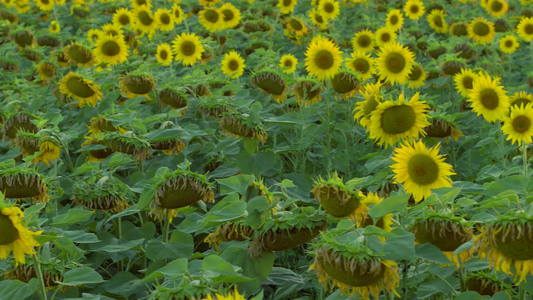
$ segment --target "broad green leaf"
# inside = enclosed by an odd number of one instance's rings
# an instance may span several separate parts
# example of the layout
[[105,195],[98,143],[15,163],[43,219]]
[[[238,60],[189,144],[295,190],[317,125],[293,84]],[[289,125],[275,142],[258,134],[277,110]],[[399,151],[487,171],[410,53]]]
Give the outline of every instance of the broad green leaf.
[[203,226],[210,227],[218,225],[229,221],[241,218],[246,216],[246,211],[247,203],[239,198],[237,194],[232,194],[227,196],[210,209],[207,214],[203,222]]
[[486,300],[486,298],[474,291],[467,291],[459,294],[455,299],[456,300]]
[[213,279],[213,284],[216,285],[222,283],[234,283],[248,281],[253,280],[252,278],[248,278],[238,271],[242,271],[241,267],[236,267],[220,257],[216,255],[212,255],[205,257],[202,261],[202,270],[204,271],[203,276]]
[[4,280],[0,281],[0,290],[1,292],[0,299],[5,299],[7,300],[12,299],[21,300],[26,299],[32,295],[36,293],[39,284],[37,279],[33,278],[27,283],[22,282],[17,280]]
[[392,196],[385,199],[379,203],[373,206],[368,212],[372,219],[377,220],[382,217],[390,213],[399,212],[403,211],[407,206],[409,198],[409,195],[405,194],[405,195]]
[[385,254],[385,258],[395,260],[405,260],[410,261],[415,259],[415,248],[414,243],[415,239],[413,234],[404,230],[400,228],[394,228],[391,233],[397,235],[396,237],[391,237],[386,240],[384,248]]
[[169,243],[164,243],[159,240],[153,240],[149,241],[146,247],[145,252],[147,258],[154,261],[166,259],[169,260],[174,260],[180,258],[184,258],[188,259],[192,256],[194,249],[194,243],[193,239],[191,235],[180,231],[176,229],[172,234]]
[[152,280],[163,277],[170,279],[178,278],[188,272],[188,258],[181,258],[170,262],[161,268],[147,275],[141,282],[145,283]]
[[416,256],[423,259],[437,263],[447,265],[447,264],[451,264],[451,261],[443,254],[441,250],[436,247],[436,246],[430,243],[427,243],[419,245],[415,245]]
[[65,272],[63,282],[59,283],[62,285],[72,286],[101,283],[104,282],[102,276],[93,269],[89,267],[81,267]]
[[492,298],[494,300],[511,300],[511,297],[506,292],[502,291],[499,292],[494,294]]
[[250,185],[256,178],[252,175],[238,175],[223,179],[215,179],[220,185],[220,195],[226,195],[232,193],[237,193],[244,197]]
[[63,236],[64,236],[68,238],[73,242],[82,244],[85,243],[93,243],[100,242],[100,241],[95,234],[86,232],[81,230],[76,230],[78,231],[66,231],[62,232]]
[[246,152],[250,155],[251,155],[257,152],[259,141],[255,138],[244,138],[243,146],[244,146]]
[[93,212],[91,211],[82,209],[74,208],[75,209],[70,209],[66,214],[62,214],[57,216],[53,218],[53,226],[58,227],[69,225],[82,223],[90,219],[91,216],[93,216]]
[[131,273],[127,272],[119,272],[113,276],[110,280],[103,284],[103,288],[105,288],[108,292],[119,295],[122,295],[126,297],[135,293],[141,292],[141,291],[145,290],[145,285],[141,281],[141,280]]

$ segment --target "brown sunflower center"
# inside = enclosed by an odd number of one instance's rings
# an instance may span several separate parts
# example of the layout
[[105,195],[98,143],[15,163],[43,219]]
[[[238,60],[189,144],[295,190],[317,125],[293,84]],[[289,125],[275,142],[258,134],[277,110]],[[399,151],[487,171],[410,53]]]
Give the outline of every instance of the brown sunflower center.
[[386,33],[381,34],[380,38],[382,42],[386,43],[390,41],[391,40],[391,36],[390,33],[384,32]]
[[315,12],[314,17],[315,21],[319,24],[325,23],[324,22],[324,20],[320,14],[316,13]]
[[418,80],[422,75],[422,70],[419,66],[415,66],[411,71],[411,73],[409,75],[409,80],[414,81]]
[[212,9],[207,9],[204,14],[205,19],[209,22],[212,23],[217,23],[219,19],[219,14],[216,10]]
[[416,115],[412,107],[407,105],[397,105],[386,109],[383,113],[381,119],[381,127],[384,132],[388,134],[400,134],[406,132],[412,128],[416,121]]
[[503,3],[499,2],[501,1],[495,0],[491,2],[491,8],[492,12],[500,12],[503,8]]
[[437,179],[439,175],[439,167],[433,158],[426,154],[415,154],[409,159],[407,171],[410,179],[419,185],[428,185],[434,183]]
[[9,217],[0,213],[0,230],[2,233],[0,236],[0,245],[6,245],[10,244],[15,241],[19,238],[19,234],[12,221]]
[[370,64],[369,63],[366,59],[362,58],[358,58],[353,61],[353,66],[356,71],[364,74],[368,72],[370,68]]
[[497,107],[499,103],[499,99],[498,95],[494,90],[489,88],[482,91],[481,91],[480,95],[480,99],[481,103],[486,109],[493,110]]
[[135,0],[136,4],[139,6],[145,5],[148,3],[144,0]]
[[181,14],[179,9],[175,9],[177,10],[174,10],[174,16],[178,19],[180,18]]
[[505,43],[505,47],[510,48],[513,46],[513,41],[511,40],[506,40]]
[[50,63],[46,63],[42,65],[40,70],[41,70],[42,73],[48,77],[51,77],[55,75],[56,71],[55,67]]
[[357,42],[359,46],[364,48],[369,47],[372,41],[370,37],[367,35],[362,35],[358,37]]
[[104,55],[109,56],[115,56],[119,54],[120,52],[120,47],[116,41],[107,41],[101,46],[101,50]]
[[92,60],[92,52],[89,51],[81,46],[77,45],[74,45],[68,48],[68,54],[70,58],[79,63],[85,64]]
[[66,85],[71,93],[79,97],[86,98],[93,96],[95,92],[89,85],[84,82],[82,78],[78,77],[70,77],[67,82]]
[[239,68],[239,62],[237,60],[233,59],[234,60],[229,61],[228,66],[228,68],[232,71],[237,71]]
[[415,14],[419,12],[419,7],[416,5],[411,5],[409,9],[411,13]]
[[326,11],[328,13],[333,13],[334,11],[334,5],[331,3],[330,2],[326,3],[323,7],[324,11]]
[[162,60],[164,60],[168,58],[168,54],[166,50],[161,50],[159,55]]
[[364,106],[364,115],[365,117],[369,117],[374,110],[375,110],[379,103],[380,102],[376,101],[376,96],[373,95],[372,97],[367,100]]
[[142,11],[137,14],[138,18],[141,23],[146,26],[150,26],[153,22],[154,21],[151,16],[150,16],[148,12],[144,11]]
[[286,67],[292,67],[293,64],[292,61],[293,60],[287,59],[286,58],[283,65]]
[[128,15],[124,14],[122,15],[120,15],[118,19],[119,23],[124,26],[129,24],[130,23],[130,19]]
[[302,24],[297,20],[295,19],[291,19],[290,22],[290,26],[296,31],[301,31],[303,28]]
[[292,4],[292,0],[283,0],[283,6],[284,6],[286,7],[291,5]]
[[229,9],[226,9],[222,11],[223,15],[223,20],[226,22],[233,20],[235,17],[233,11]]
[[41,0],[41,1],[44,5],[48,5],[49,4],[49,0]]
[[401,53],[393,52],[389,54],[388,54],[385,61],[386,69],[390,72],[397,74],[401,72],[406,68],[407,62],[405,58]]
[[528,117],[524,115],[520,115],[513,119],[512,124],[513,130],[517,133],[521,134],[526,132],[530,129],[531,125],[531,121]]
[[517,106],[515,107],[526,106],[529,102],[530,104],[530,100],[526,98],[519,98],[515,100],[511,103],[511,106]]
[[171,19],[169,15],[167,14],[161,14],[159,19],[162,24],[167,25],[171,23]]
[[471,90],[473,87],[473,78],[469,76],[465,76],[462,81],[463,86],[468,90]]
[[397,15],[392,15],[394,16],[391,16],[390,20],[390,24],[395,25],[399,22],[399,19]]
[[433,21],[435,25],[435,26],[439,27],[443,27],[443,21],[440,15],[437,15],[433,17]]
[[[514,260],[529,260],[533,259],[533,240],[531,237],[533,233],[529,224],[525,224],[492,225],[500,229],[494,234],[493,241],[498,251],[506,258]],[[490,231],[494,232],[498,229],[494,228]]]
[[181,53],[186,56],[191,56],[194,54],[195,54],[196,47],[194,43],[195,42],[189,41],[183,41],[180,48],[181,49]]
[[533,24],[526,24],[524,27],[524,32],[529,35],[532,35],[533,33]]
[[488,35],[490,32],[490,27],[484,22],[476,22],[473,27],[473,31],[475,35],[483,37],[484,36]]
[[314,62],[317,67],[324,70],[330,69],[333,65],[334,63],[334,59],[333,55],[330,51],[326,50],[320,50],[315,56]]

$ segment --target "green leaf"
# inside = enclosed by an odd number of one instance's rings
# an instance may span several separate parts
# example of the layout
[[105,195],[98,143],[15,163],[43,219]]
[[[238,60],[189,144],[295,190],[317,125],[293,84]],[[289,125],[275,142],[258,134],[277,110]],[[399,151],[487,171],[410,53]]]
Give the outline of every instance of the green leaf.
[[130,295],[143,291],[145,287],[141,280],[131,273],[127,272],[120,272],[116,274],[111,279],[106,282],[103,286],[107,291],[114,294],[121,295],[127,297]]
[[210,227],[216,226],[226,222],[244,217],[247,215],[246,211],[247,203],[239,198],[237,194],[232,194],[227,196],[210,209],[207,214],[202,224],[205,228]]
[[125,216],[132,215],[139,212],[148,206],[154,197],[155,197],[156,191],[155,189],[149,186],[148,186],[143,189],[143,190],[139,198],[139,201],[134,205],[117,214],[114,214],[105,221],[106,223],[114,219],[119,218]]
[[99,252],[116,253],[124,251],[129,250],[141,244],[145,240],[144,238],[133,240],[116,239],[107,232],[98,233],[98,237],[103,241],[89,246],[92,251]]
[[75,224],[80,223],[82,223],[88,220],[92,215],[93,217],[93,212],[88,210],[73,208],[75,209],[70,209],[66,214],[62,214],[57,216],[53,218],[53,226],[58,227]]
[[27,283],[22,282],[17,280],[4,280],[0,281],[0,288],[1,294],[0,299],[14,299],[21,300],[26,299],[36,293],[39,284],[37,279],[33,278]]
[[64,275],[63,282],[60,282],[61,285],[73,286],[91,284],[101,283],[105,281],[100,274],[93,269],[89,267],[81,267],[83,268],[78,268],[67,271]]
[[415,250],[414,243],[415,239],[413,234],[400,228],[394,228],[391,233],[396,235],[396,237],[391,237],[387,239],[384,246],[385,252],[385,258],[393,260],[405,260],[410,261],[415,259]]
[[511,300],[511,297],[506,292],[502,291],[499,292],[494,294],[492,298],[494,300]]
[[258,146],[259,141],[257,139],[253,138],[243,138],[244,142],[243,145],[246,152],[250,155],[251,155],[257,152]]
[[372,216],[372,219],[377,220],[382,217],[390,213],[399,212],[405,210],[408,204],[409,197],[408,193],[403,195],[393,196],[386,198],[382,201],[374,206],[368,211],[368,215]]
[[424,243],[426,244],[416,245],[415,244],[415,248],[416,256],[420,258],[424,259],[441,264],[445,265],[447,264],[451,264],[451,261],[444,255],[440,249],[439,249],[434,245],[430,243]]
[[285,188],[292,188],[297,186],[293,183],[293,181],[288,179],[284,179],[279,185],[280,187]]
[[220,194],[225,195],[236,192],[242,196],[246,196],[247,190],[250,185],[256,178],[252,175],[238,175],[223,179],[215,179],[220,185]]
[[77,231],[66,231],[62,232],[63,236],[64,236],[68,238],[73,242],[82,244],[85,243],[95,243],[100,242],[100,241],[95,234],[86,232],[84,231],[79,230]]
[[176,230],[172,233],[169,243],[164,243],[159,240],[153,240],[149,241],[146,247],[145,253],[148,259],[155,261],[165,259],[169,260],[173,260],[181,258],[189,259],[192,255],[194,251],[194,244],[193,237],[189,234]]
[[242,269],[234,266],[220,257],[216,255],[211,255],[206,257],[202,261],[202,270],[204,271],[203,276],[207,277],[212,279],[215,286],[221,283],[234,283],[248,281],[253,280],[236,271],[242,271]]
[[474,291],[467,291],[460,293],[456,298],[455,296],[455,300],[486,300],[486,298]]
[[165,277],[168,279],[173,279],[181,276],[187,273],[188,269],[188,258],[181,258],[175,260],[168,263],[163,267],[149,274],[143,279],[140,281],[143,283],[156,279],[163,277]]

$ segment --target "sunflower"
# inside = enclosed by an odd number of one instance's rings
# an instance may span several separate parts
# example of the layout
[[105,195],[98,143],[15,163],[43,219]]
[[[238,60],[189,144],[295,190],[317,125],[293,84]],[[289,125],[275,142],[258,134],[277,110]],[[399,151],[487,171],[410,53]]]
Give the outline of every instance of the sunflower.
[[222,14],[222,20],[224,24],[223,28],[225,29],[228,28],[232,28],[236,27],[239,23],[241,19],[241,13],[239,9],[238,9],[230,3],[226,3],[220,7],[220,10]]
[[531,42],[532,39],[533,41],[533,17],[522,17],[522,18],[517,26],[516,30],[520,37],[522,39],[527,42]]
[[43,231],[33,232],[22,225],[21,220],[24,216],[23,212],[17,207],[6,207],[2,203],[0,211],[0,224],[2,235],[0,238],[0,259],[6,259],[8,255],[13,252],[17,267],[19,263],[25,264],[25,254],[35,254],[33,247],[40,246],[33,237],[35,235],[40,235]]
[[123,36],[118,35],[116,36],[106,35],[108,36],[102,36],[96,41],[94,50],[94,54],[100,63],[106,63],[111,65],[115,65],[123,62],[127,60],[128,52],[127,46],[124,40]]
[[60,80],[59,85],[60,85],[59,89],[61,93],[67,96],[71,96],[78,100],[78,106],[81,107],[85,106],[87,104],[91,106],[96,106],[97,101],[102,99],[102,93],[98,90],[100,90],[100,86],[96,85],[91,80],[85,79],[80,75],[70,72]]
[[405,144],[400,147],[395,149],[394,155],[392,158],[396,163],[390,166],[395,174],[394,179],[398,182],[404,184],[404,188],[407,193],[412,193],[413,199],[417,203],[431,195],[431,189],[443,187],[451,187],[451,180],[448,176],[455,175],[452,166],[444,162],[444,156],[439,154],[440,144],[428,149],[422,141],[412,143],[414,145]]
[[150,33],[154,32],[158,25],[157,21],[153,16],[151,11],[149,7],[145,5],[143,5],[136,8],[133,13],[134,26],[133,27],[143,33]]
[[414,64],[412,69],[409,75],[408,87],[412,89],[417,89],[423,87],[425,84],[425,80],[427,76],[427,74],[424,70],[420,64]]
[[343,58],[342,57],[342,52],[332,41],[321,39],[316,42],[309,45],[305,54],[306,56],[306,69],[310,75],[317,77],[319,80],[323,80],[327,78],[330,78],[340,69]]
[[199,20],[200,24],[209,31],[212,32],[219,30],[220,30],[224,27],[223,18],[224,16],[218,8],[209,7],[204,9],[199,12]]
[[59,23],[58,23],[54,20],[52,20],[50,24],[49,31],[50,33],[54,33],[55,34],[59,32],[60,31],[60,27]]
[[141,72],[132,72],[123,77],[120,77],[120,84],[121,92],[125,95],[130,99],[137,97],[145,96],[149,99],[151,99],[148,94],[156,87],[156,83],[154,81],[152,76],[148,74]]
[[277,7],[280,8],[280,12],[283,14],[289,14],[293,12],[295,7],[297,3],[297,0],[279,0]]
[[328,20],[325,19],[316,8],[312,8],[314,9],[309,10],[309,17],[311,21],[315,26],[321,30],[323,30],[327,29]]
[[95,43],[100,37],[103,33],[98,29],[92,29],[87,32],[87,40],[89,43],[94,45]]
[[60,147],[59,142],[57,139],[50,137],[45,137],[41,142],[39,146],[39,151],[42,153],[34,159],[32,163],[42,162],[49,166],[50,161],[54,160],[59,158],[60,154]]
[[169,66],[172,61],[172,53],[170,45],[166,43],[165,43],[158,45],[157,50],[156,57],[158,62],[162,64],[164,66]]
[[[533,256],[530,250],[533,246],[533,229],[533,221],[532,217],[523,213],[515,213],[501,216],[496,220],[482,227],[481,232],[474,240],[475,245],[479,248],[479,254],[482,259],[488,259],[492,268],[510,275],[514,275],[515,281],[519,276],[519,284],[526,279],[526,276],[533,273]],[[510,270],[513,265],[515,270]]]
[[131,11],[125,8],[119,8],[113,15],[113,23],[121,27],[123,27],[132,24],[133,20],[133,16]]
[[[394,214],[390,213],[384,216],[375,221],[366,212],[360,215],[360,217],[355,219],[355,222],[358,228],[364,228],[370,225],[373,225],[382,229],[385,231],[390,232],[392,229],[392,218]],[[374,205],[379,203],[385,199],[379,196],[377,192],[376,194],[369,192],[365,195],[359,191],[359,195],[361,198],[361,204],[368,210]]]
[[450,27],[449,33],[453,36],[466,36],[468,35],[467,26],[465,23],[466,22],[454,22]]
[[256,125],[252,124],[248,118],[244,115],[237,112],[228,112],[221,118],[220,122],[220,126],[221,130],[226,136],[230,137],[252,139],[256,139],[263,144],[265,143],[268,136],[266,131],[262,128],[261,124]]
[[245,65],[244,63],[244,59],[237,53],[233,50],[232,51],[226,54],[225,55],[221,63],[221,67],[223,74],[233,76],[230,78],[235,79],[243,75]]
[[400,30],[403,24],[404,20],[401,11],[398,9],[394,9],[390,11],[389,11],[386,18],[386,27],[389,27],[391,30],[396,31]]
[[204,6],[205,7],[209,7],[214,5],[218,3],[221,0],[199,0],[200,4]]
[[113,23],[109,23],[101,27],[101,32],[105,35],[117,36],[118,35],[122,36],[124,35],[124,31],[122,30],[120,25]]
[[316,80],[311,77],[300,79],[293,85],[293,90],[296,97],[297,103],[302,106],[307,106],[317,102],[321,100],[322,98],[321,92],[323,91],[323,86],[320,82]]
[[375,70],[374,63],[374,58],[371,57],[370,54],[366,54],[362,52],[355,52],[351,54],[351,58],[346,61],[346,66],[351,70],[358,73],[359,78],[363,81],[367,80],[367,79],[371,78]]
[[286,99],[287,84],[281,76],[275,72],[264,70],[266,71],[261,71],[254,75],[251,79],[252,85],[257,87],[261,89],[264,94],[269,95],[273,97],[277,103],[283,103]]
[[381,86],[381,82],[377,81],[376,83],[363,85],[361,92],[361,94],[366,100],[357,102],[356,107],[353,111],[354,113],[354,120],[357,120],[361,126],[368,130],[369,130],[370,126],[371,118],[373,112],[383,100],[380,91]]
[[383,27],[381,28],[380,28],[376,31],[374,36],[375,44],[380,47],[393,42],[397,39],[397,35],[394,31],[387,27]]
[[354,36],[351,42],[352,42],[352,47],[354,52],[360,52],[364,53],[373,51],[374,47],[374,35],[371,31],[367,30],[364,30],[357,32]]
[[39,78],[45,83],[47,83],[55,76],[57,72],[57,67],[53,64],[50,62],[43,62],[37,66],[38,74]]
[[50,11],[53,9],[55,2],[54,4],[54,0],[36,0],[36,3],[39,9],[43,11]]
[[233,294],[231,293],[227,294],[227,296],[225,296],[221,294],[215,293],[217,294],[211,295],[212,294],[207,295],[207,298],[203,298],[200,300],[246,300],[246,298],[239,294],[239,293],[236,286],[235,286]]
[[533,103],[533,95],[527,93],[523,91],[519,92],[517,92],[512,96],[510,98],[510,107],[520,107],[521,105],[525,106],[530,103]]
[[432,28],[438,33],[446,33],[448,28],[448,26],[444,17],[445,17],[446,13],[442,10],[438,9],[434,9],[427,15],[427,19],[430,26]]
[[76,42],[70,44],[64,48],[64,54],[68,61],[72,63],[77,63],[79,66],[88,67],[92,66],[94,63],[94,55],[90,50]]
[[187,33],[183,33],[179,36],[177,36],[173,43],[173,53],[174,51],[176,61],[180,61],[185,65],[190,66],[194,65],[198,60],[201,60],[202,52],[205,51],[199,39],[194,33],[190,34]]
[[504,0],[490,0],[485,8],[490,15],[496,18],[498,18],[502,16],[507,12],[508,8],[508,3]]
[[287,30],[288,30],[290,34],[294,35],[298,38],[299,38],[306,34],[308,30],[306,25],[299,18],[295,18],[293,17],[289,19],[288,19],[286,24]]
[[159,30],[162,31],[171,31],[174,27],[174,22],[173,13],[168,9],[160,8],[155,11],[154,17],[158,25]]
[[174,21],[175,25],[181,24],[182,23],[184,19],[184,15],[182,9],[178,4],[174,4],[172,8],[172,10],[174,17]]
[[387,44],[381,47],[381,51],[376,60],[377,69],[381,79],[392,84],[396,83],[403,84],[408,80],[414,60],[414,54],[405,47],[396,42]]
[[468,97],[473,88],[473,83],[478,77],[479,76],[470,69],[461,69],[461,72],[456,74],[454,77],[454,80],[456,88],[460,94],[464,97]]
[[499,47],[500,49],[503,53],[510,54],[514,52],[518,49],[519,45],[518,39],[513,35],[508,35],[501,37],[499,41]]
[[508,284],[494,275],[490,275],[484,271],[480,272],[472,273],[465,277],[465,284],[468,291],[474,291],[484,296],[486,295],[491,296],[499,292],[505,292],[513,288]]
[[407,0],[404,7],[404,14],[409,18],[413,20],[418,20],[425,12],[425,8],[423,2],[419,0]]
[[400,95],[397,103],[390,101],[385,101],[379,104],[373,112],[370,118],[370,124],[369,128],[370,134],[370,138],[377,140],[378,145],[394,145],[399,139],[410,139],[417,138],[421,134],[425,135],[423,128],[429,125],[426,113],[429,108],[424,101],[419,101],[419,93],[417,92],[408,103],[406,102],[403,94]]
[[478,116],[482,114],[487,122],[493,122],[499,119],[503,119],[507,113],[510,105],[508,96],[502,86],[498,86],[501,79],[497,78],[493,80],[488,75],[482,74],[478,79],[474,81],[472,90],[467,101],[472,102],[471,106],[474,112],[476,112]]
[[477,17],[469,23],[467,30],[468,30],[468,34],[469,38],[473,39],[477,43],[487,43],[493,40],[495,34],[494,23],[486,21],[486,19],[481,17]]
[[339,3],[334,0],[319,0],[318,6],[317,7],[318,11],[323,18],[328,21],[334,19],[339,15],[340,11],[340,3]]
[[282,56],[279,63],[279,67],[283,68],[283,73],[290,74],[297,70],[296,69],[298,61],[292,54],[287,54],[283,56]]
[[512,106],[510,110],[510,115],[503,118],[504,123],[501,129],[504,134],[508,135],[507,140],[512,140],[512,144],[518,142],[519,147],[523,142],[527,144],[532,144],[533,128],[533,112],[532,103],[528,103],[527,105],[522,104],[520,107]]

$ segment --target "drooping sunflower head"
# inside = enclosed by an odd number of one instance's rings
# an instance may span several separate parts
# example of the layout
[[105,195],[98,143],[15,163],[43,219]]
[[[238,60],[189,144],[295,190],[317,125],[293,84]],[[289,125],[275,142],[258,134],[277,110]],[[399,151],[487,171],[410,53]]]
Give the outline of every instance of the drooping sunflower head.
[[22,50],[21,53],[24,57],[31,61],[38,63],[42,60],[42,55],[38,52],[32,49],[26,48]]
[[463,97],[468,97],[473,88],[473,85],[474,81],[478,79],[478,75],[475,73],[470,69],[461,69],[461,72],[456,74],[454,77],[454,80],[456,88]]
[[80,75],[69,72],[66,76],[61,79],[59,83],[60,87],[60,92],[65,95],[70,97],[71,96],[78,100],[78,106],[81,107],[85,106],[86,104],[90,106],[96,106],[97,101],[101,100],[103,95],[100,91],[100,86],[96,85],[90,80],[84,78]]
[[282,103],[285,101],[286,97],[287,84],[281,75],[273,71],[269,71],[265,70],[256,73],[251,79],[251,84],[261,89],[262,92],[273,97],[278,103]]
[[61,145],[60,141],[54,136],[43,136],[40,140],[39,149],[38,149],[41,153],[40,155],[34,158],[33,163],[42,162],[48,166],[51,161],[59,158]]
[[166,104],[170,106],[171,108],[176,109],[182,109],[184,115],[186,110],[185,108],[188,106],[188,101],[186,97],[185,93],[171,87],[165,87],[159,94],[159,100],[161,104],[161,105]]
[[450,137],[456,141],[460,138],[463,134],[457,127],[450,118],[444,118],[447,116],[438,117],[440,116],[432,116],[432,124],[423,129],[426,133],[426,137],[445,138],[447,142],[449,137]]
[[16,167],[13,165],[4,165],[5,168],[0,172],[0,191],[4,194],[6,198],[27,199],[31,199],[32,201],[41,203],[48,202],[50,197],[47,193],[47,188],[44,176],[40,174],[34,169],[29,169],[20,167]]
[[454,58],[452,59],[445,59],[443,64],[441,66],[441,75],[444,76],[455,76],[456,74],[461,73],[462,70],[466,68],[466,66],[463,60],[461,59]]
[[32,155],[39,150],[39,148],[41,137],[40,135],[22,130],[19,130],[16,135],[15,142],[16,146],[21,150],[23,157],[27,156]]
[[147,96],[156,86],[152,75],[142,72],[136,71],[138,72],[133,72],[121,78],[120,85],[122,93],[126,95],[129,99],[142,96]]
[[[44,286],[47,288],[53,288],[58,286],[63,280],[62,271],[65,270],[61,268],[64,266],[58,266],[54,263],[49,263],[45,261],[42,261],[40,266],[43,278]],[[27,283],[33,278],[37,278],[37,274],[35,268],[34,262],[32,261],[26,264],[22,265],[12,265],[12,269],[5,273],[5,278],[12,280],[18,280],[22,282]]]
[[80,66],[87,67],[94,65],[94,58],[93,54],[90,50],[83,46],[75,42],[69,45],[64,48],[64,54],[68,61],[72,63],[76,63]]
[[398,43],[390,43],[381,47],[381,51],[376,60],[377,69],[381,79],[392,84],[397,83],[402,84],[408,81],[414,60],[414,54],[405,47]]
[[145,137],[149,142],[152,149],[161,151],[169,156],[180,153],[185,147],[184,142],[178,137],[170,137],[160,136],[161,132],[162,131],[156,130],[146,134]]
[[328,180],[325,180],[321,177],[315,180],[313,189],[310,191],[313,193],[314,197],[320,204],[324,210],[333,216],[341,218],[349,217],[355,220],[357,218],[362,218],[365,213],[366,215],[366,207],[361,202],[361,198],[358,192],[349,187],[346,186],[336,172],[335,172],[328,177]]
[[231,110],[228,101],[224,99],[220,99],[220,97],[208,97],[204,99],[201,99],[198,105],[198,110],[204,114],[204,115],[208,115],[216,118],[220,118],[224,115]]
[[342,70],[337,73],[331,78],[331,83],[336,95],[339,94],[345,99],[349,98],[359,92],[361,84],[360,83],[358,74],[350,70]]
[[95,135],[100,137],[104,145],[115,152],[119,152],[132,155],[137,160],[143,160],[147,159],[150,155],[150,144],[146,139],[137,136],[130,132],[123,133],[116,131],[111,132],[105,132]]
[[316,42],[309,45],[307,49],[305,63],[308,73],[313,76],[317,77],[318,80],[323,80],[331,77],[340,69],[342,62],[342,53],[334,43],[328,40],[321,39]]
[[11,36],[11,37],[15,43],[19,46],[19,49],[22,49],[26,47],[32,47],[36,44],[34,35],[29,31],[27,30],[21,30],[14,32]]
[[374,48],[374,34],[369,30],[361,30],[355,34],[351,42],[352,42],[352,47],[354,52],[371,52]]
[[39,78],[45,83],[47,83],[55,76],[57,72],[57,68],[54,64],[50,62],[45,61],[43,62],[37,66],[37,70]]
[[354,120],[358,120],[361,126],[362,126],[368,130],[371,118],[373,112],[383,100],[380,90],[381,86],[381,82],[377,81],[376,83],[363,85],[361,90],[361,94],[365,100],[357,102],[356,107],[353,112],[355,112],[354,116]]
[[407,193],[412,193],[414,201],[417,203],[431,195],[431,189],[451,186],[451,180],[448,176],[455,175],[452,166],[444,162],[444,156],[439,154],[440,144],[428,149],[421,140],[412,144],[405,144],[395,150],[394,156],[392,158],[396,163],[390,166],[395,174],[394,179],[398,182],[403,184],[404,188]]
[[211,247],[211,245],[217,250],[221,242],[236,241],[244,241],[249,239],[253,236],[254,232],[251,226],[244,224],[246,219],[237,219],[239,220],[234,220],[221,225],[217,228],[215,232],[211,233],[205,238],[204,242],[208,243]]
[[465,277],[465,281],[466,287],[469,291],[475,291],[481,295],[485,295],[492,296],[497,293],[501,291],[509,291],[512,287],[507,283],[506,283],[501,279],[495,276],[495,274],[489,274],[485,271],[479,271],[474,273],[469,274]]
[[22,224],[22,219],[24,216],[23,212],[16,206],[12,206],[2,203],[0,206],[0,227],[2,234],[0,237],[0,259],[5,259],[13,252],[17,267],[19,263],[25,264],[25,254],[35,254],[34,247],[40,246],[33,237],[42,233],[42,231],[34,232],[31,231]]
[[478,115],[483,115],[483,116],[487,122],[493,122],[499,119],[501,120],[507,113],[510,104],[509,99],[503,87],[499,85],[500,80],[499,78],[491,79],[487,74],[482,74],[474,81],[472,91],[468,94],[469,98],[467,101],[471,102],[472,109]]
[[477,43],[487,43],[493,40],[495,33],[494,24],[481,17],[477,17],[470,22],[467,29],[469,38],[473,40]]
[[227,112],[220,121],[220,126],[223,132],[228,136],[233,136],[237,138],[241,137],[254,139],[255,138],[264,144],[268,136],[266,131],[263,129],[261,124],[252,124],[250,120],[247,116],[237,112]]
[[503,118],[504,123],[501,129],[504,134],[508,135],[507,140],[512,140],[513,145],[516,141],[520,146],[523,142],[527,144],[532,143],[533,129],[533,110],[532,103],[524,104],[520,104],[520,106],[511,106],[510,111],[510,115]]
[[8,138],[14,141],[19,131],[21,131],[34,134],[38,132],[39,128],[31,121],[40,119],[35,116],[26,112],[20,112],[13,115],[8,118],[2,126],[2,130],[3,140]]
[[297,102],[301,105],[307,106],[317,102],[321,100],[322,98],[321,92],[323,91],[323,84],[315,79],[309,77],[305,77],[297,80],[297,81],[293,86],[293,90],[295,94]]
[[94,211],[98,210],[105,211],[109,211],[118,213],[129,207],[129,203],[125,200],[132,196],[127,194],[128,188],[119,180],[114,177],[110,177],[109,179],[102,180],[102,178],[91,177],[84,180],[80,180],[75,183],[73,187],[73,196],[72,198],[77,205]]

